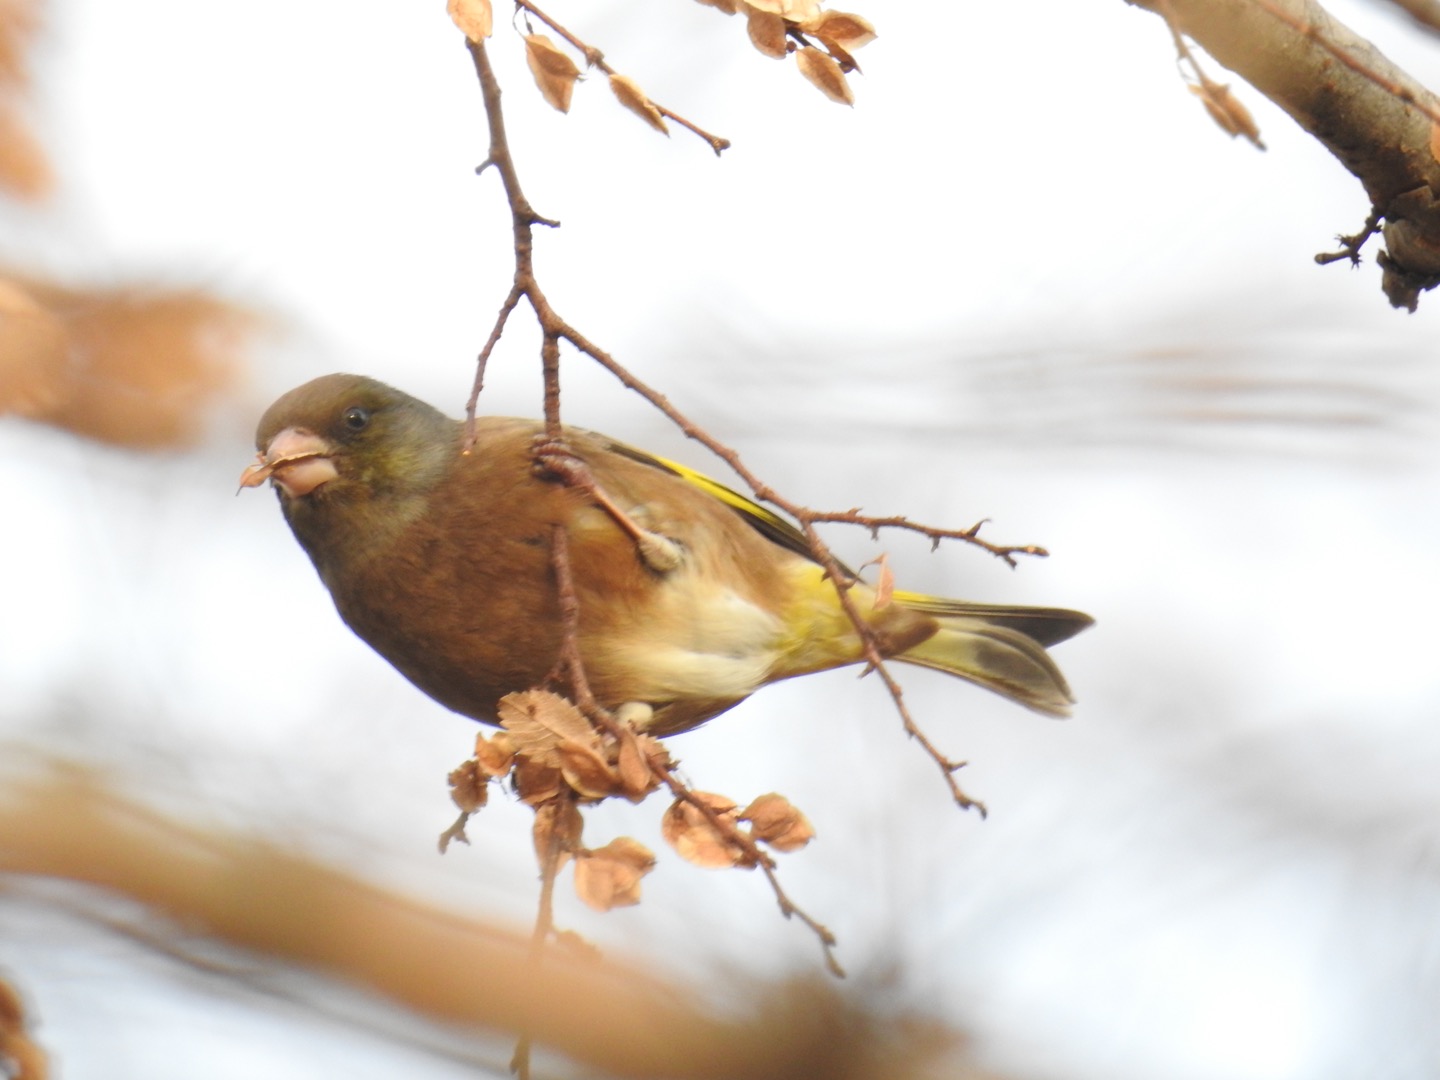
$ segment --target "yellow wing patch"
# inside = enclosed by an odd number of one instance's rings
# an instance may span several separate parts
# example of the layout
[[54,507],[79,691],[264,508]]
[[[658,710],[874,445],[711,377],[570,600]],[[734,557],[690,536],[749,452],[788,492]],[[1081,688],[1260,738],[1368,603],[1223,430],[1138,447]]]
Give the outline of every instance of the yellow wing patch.
[[606,448],[630,459],[662,470],[676,476],[735,510],[754,528],[774,543],[814,561],[814,557],[804,536],[796,526],[783,517],[746,496],[702,473],[683,465],[648,453],[615,441],[606,439]]

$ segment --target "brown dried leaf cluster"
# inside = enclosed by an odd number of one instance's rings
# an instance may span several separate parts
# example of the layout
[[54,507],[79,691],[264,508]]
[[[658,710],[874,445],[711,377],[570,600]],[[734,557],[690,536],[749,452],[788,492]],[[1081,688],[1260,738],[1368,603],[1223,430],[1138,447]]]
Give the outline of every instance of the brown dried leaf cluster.
[[47,159],[26,118],[30,82],[27,56],[40,22],[39,3],[35,0],[0,0],[0,186],[12,196],[26,200],[35,200],[47,194],[53,186],[53,177]]
[[851,13],[821,10],[821,0],[697,0],[728,14],[744,13],[748,36],[756,49],[767,56],[780,60],[794,52],[800,73],[830,99],[843,104],[853,104],[854,98],[846,77],[850,72],[859,70],[852,53],[875,39],[877,33],[867,19]]
[[241,348],[259,319],[232,303],[195,291],[134,288],[75,289],[0,273],[0,414],[13,414],[63,427],[78,434],[123,446],[150,449],[180,447],[195,442],[202,433],[209,405],[236,382],[242,367]]
[[575,887],[582,901],[599,911],[639,903],[641,879],[654,867],[654,855],[639,842],[625,836],[594,849],[584,847],[581,805],[619,796],[638,803],[657,788],[674,765],[661,742],[628,726],[618,726],[618,735],[599,732],[571,701],[547,691],[533,690],[506,696],[500,703],[501,732],[477,735],[475,756],[450,774],[451,796],[464,815],[485,806],[491,780],[507,780],[520,799],[534,809],[533,841],[539,863],[556,871],[575,860]]
[[[596,730],[577,707],[561,696],[544,691],[533,690],[509,695],[500,702],[500,719],[503,731],[486,740],[482,734],[477,741],[477,759],[490,754],[494,776],[504,776],[506,758],[512,759],[509,768],[521,799],[534,807],[552,798],[562,785],[584,801],[597,801],[617,795],[638,803],[659,786],[659,777],[673,767],[667,751],[657,739],[621,726],[619,738]],[[491,743],[487,750],[478,749],[482,740]]]
[[[662,835],[674,850],[689,862],[705,868],[752,867],[757,864],[757,842],[763,843],[780,852],[791,852],[804,847],[815,834],[807,818],[784,797],[774,793],[760,796],[743,809],[727,797],[709,792],[691,791],[688,798],[678,798],[666,812],[662,822]],[[741,830],[741,822],[750,822],[749,831]]]
[[[583,78],[581,69],[568,53],[547,35],[531,33],[524,37],[527,61],[536,84],[546,102],[559,111],[568,113],[575,84]],[[619,103],[661,133],[668,135],[669,131],[663,113],[633,79],[614,72],[596,54],[588,58],[607,74],[610,88]]]
[[20,997],[8,983],[0,978],[0,1071],[13,1080],[44,1080],[49,1074],[46,1054],[28,1035],[25,1012]]
[[[548,691],[532,690],[505,696],[500,703],[500,732],[477,735],[474,756],[449,775],[452,798],[465,817],[485,806],[491,781],[508,781],[515,794],[535,811],[532,837],[539,865],[553,874],[573,860],[575,889],[581,900],[598,911],[639,903],[642,879],[656,865],[652,851],[631,837],[620,837],[594,849],[584,846],[581,806],[617,796],[637,803],[659,788],[675,767],[663,744],[622,719],[609,730],[599,730],[571,701]],[[742,809],[726,796],[689,790],[671,780],[670,785],[683,793],[665,813],[661,830],[666,841],[686,860],[703,867],[753,867],[764,858],[757,843],[782,853],[800,849],[814,836],[806,817],[779,794],[764,794]],[[459,824],[448,831],[441,845],[464,834]]]

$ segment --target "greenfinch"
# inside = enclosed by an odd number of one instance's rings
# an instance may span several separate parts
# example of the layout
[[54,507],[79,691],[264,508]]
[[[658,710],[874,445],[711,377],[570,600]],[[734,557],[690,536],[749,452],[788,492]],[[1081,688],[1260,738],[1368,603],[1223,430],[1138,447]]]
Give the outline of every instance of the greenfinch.
[[[767,683],[862,661],[862,642],[824,571],[793,524],[749,499],[694,471],[585,430],[566,428],[561,449],[545,444],[539,421],[493,417],[477,419],[468,451],[465,424],[404,393],[367,377],[334,373],[283,394],[263,415],[256,430],[257,460],[241,477],[247,488],[270,480],[294,535],[311,559],[345,623],[421,690],[450,710],[495,724],[501,697],[543,684],[555,671],[564,633],[551,548],[552,527],[564,527],[578,608],[578,646],[591,690],[603,706],[644,705],[648,732],[663,736],[692,728],[734,706]],[[858,580],[849,591],[884,657],[950,673],[1046,715],[1066,716],[1074,699],[1046,649],[1091,625],[1088,615],[1064,609],[979,604],[895,591],[886,599]]]

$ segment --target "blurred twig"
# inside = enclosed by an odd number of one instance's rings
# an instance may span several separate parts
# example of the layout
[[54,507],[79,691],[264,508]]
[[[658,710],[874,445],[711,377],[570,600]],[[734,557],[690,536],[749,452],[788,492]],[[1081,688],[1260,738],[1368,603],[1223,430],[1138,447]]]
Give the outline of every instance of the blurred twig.
[[49,1073],[47,1055],[31,1037],[28,1028],[26,1011],[19,994],[4,978],[0,978],[0,1072],[12,1080],[45,1080]]
[[721,1020],[711,1000],[663,982],[632,965],[554,950],[543,968],[530,963],[530,935],[455,915],[386,890],[253,837],[166,818],[116,793],[87,771],[61,769],[8,784],[0,798],[0,873],[43,876],[96,886],[128,897],[171,923],[173,939],[182,942],[199,934],[360,985],[430,1018],[465,1028],[531,1033],[536,1042],[568,1054],[589,1068],[620,1076],[707,1080],[800,1080],[811,1076],[908,1077],[937,1054],[956,1055],[958,1035],[901,1018],[884,1022],[816,983],[746,998],[756,1003],[750,1019]]

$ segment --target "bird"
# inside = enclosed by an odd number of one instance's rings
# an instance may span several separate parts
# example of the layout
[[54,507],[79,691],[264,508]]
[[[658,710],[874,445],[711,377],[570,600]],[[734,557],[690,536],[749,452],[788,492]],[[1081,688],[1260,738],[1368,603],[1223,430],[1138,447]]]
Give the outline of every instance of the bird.
[[[557,444],[540,421],[505,417],[477,417],[470,441],[465,423],[371,377],[339,373],[319,377],[280,396],[257,422],[255,460],[241,475],[242,488],[272,483],[284,517],[327,588],[344,623],[425,694],[457,714],[497,724],[501,698],[545,684],[556,672],[565,626],[552,554],[552,529],[563,526],[578,609],[576,639],[586,679],[597,703],[611,710],[634,705],[648,735],[665,736],[693,729],[778,680],[865,662],[864,642],[801,531],[788,519],[699,472],[584,429],[566,426]],[[848,592],[883,658],[949,673],[1049,717],[1068,716],[1074,697],[1047,649],[1092,625],[1091,616],[1067,609],[977,603],[881,589],[854,578]]]

